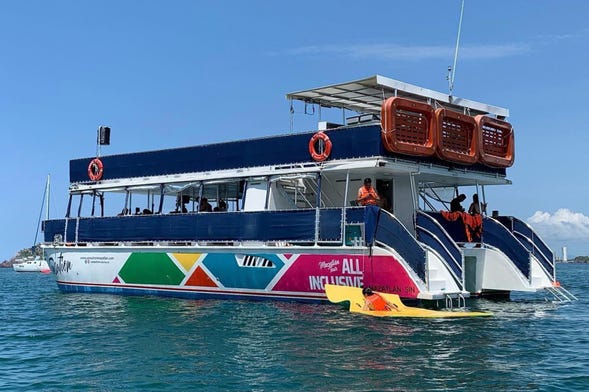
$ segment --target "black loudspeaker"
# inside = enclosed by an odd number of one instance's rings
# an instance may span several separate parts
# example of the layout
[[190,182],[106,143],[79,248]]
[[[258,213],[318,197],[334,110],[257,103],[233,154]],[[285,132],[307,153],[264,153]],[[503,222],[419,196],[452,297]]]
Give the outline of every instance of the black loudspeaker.
[[110,127],[102,126],[100,126],[98,131],[99,137],[98,135],[100,145],[109,145],[110,143],[110,131],[111,131]]

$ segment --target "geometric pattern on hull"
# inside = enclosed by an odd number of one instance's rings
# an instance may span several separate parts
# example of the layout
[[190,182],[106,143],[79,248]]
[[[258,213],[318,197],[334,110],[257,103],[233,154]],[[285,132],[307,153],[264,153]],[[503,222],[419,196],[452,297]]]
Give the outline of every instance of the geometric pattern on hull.
[[201,255],[201,253],[173,253],[174,258],[183,266],[186,271],[189,271],[198,260],[198,259]]
[[218,287],[216,283],[211,279],[203,269],[199,265],[195,270],[189,278],[185,283],[184,286],[189,286],[210,287]]
[[255,266],[244,266],[238,264],[238,258],[243,258],[245,255],[237,255],[234,253],[209,253],[201,262],[211,274],[215,276],[220,283],[225,287],[230,288],[257,289],[263,289],[267,287],[270,282],[280,271],[285,263],[274,254],[253,254],[247,255],[253,257],[258,257],[272,261],[273,267]]
[[118,274],[127,284],[145,284],[168,285],[179,285],[185,277],[185,275],[170,258],[166,253],[152,253],[134,252],[129,257],[121,269]]

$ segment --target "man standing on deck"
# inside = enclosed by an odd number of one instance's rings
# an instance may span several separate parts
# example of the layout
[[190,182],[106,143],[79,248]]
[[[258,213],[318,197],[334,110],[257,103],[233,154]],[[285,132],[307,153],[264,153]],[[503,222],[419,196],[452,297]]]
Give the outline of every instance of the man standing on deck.
[[376,190],[372,187],[370,178],[366,178],[364,181],[364,185],[359,188],[358,193],[357,200],[358,204],[363,206],[370,205],[378,205],[380,201],[380,198]]

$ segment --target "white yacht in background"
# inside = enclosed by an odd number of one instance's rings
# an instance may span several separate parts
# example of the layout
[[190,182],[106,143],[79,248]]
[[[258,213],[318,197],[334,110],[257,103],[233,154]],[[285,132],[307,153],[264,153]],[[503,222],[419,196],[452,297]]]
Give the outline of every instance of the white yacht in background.
[[16,260],[13,266],[13,270],[17,272],[40,272],[47,273],[51,272],[48,264],[45,259],[44,259],[38,257],[33,259]]

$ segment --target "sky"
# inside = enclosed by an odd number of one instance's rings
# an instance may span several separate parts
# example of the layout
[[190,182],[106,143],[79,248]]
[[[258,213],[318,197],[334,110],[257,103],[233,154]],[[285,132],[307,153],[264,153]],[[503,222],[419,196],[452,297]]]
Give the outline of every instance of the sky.
[[[69,160],[96,155],[96,131],[99,125],[111,126],[111,145],[102,147],[102,155],[178,147],[289,133],[291,120],[286,93],[378,75],[448,93],[447,68],[453,63],[460,15],[461,0],[363,1],[334,0],[285,2],[281,1],[113,0],[5,0],[0,3],[0,128],[3,148],[0,157],[0,217],[1,221],[0,260],[5,260],[34,243],[47,175],[51,175],[50,218],[63,218],[68,200]],[[506,172],[513,185],[485,188],[488,209],[515,216],[531,224],[558,255],[566,245],[569,256],[589,255],[589,184],[585,170],[589,167],[587,111],[589,84],[589,2],[582,0],[497,0],[491,1],[465,0],[453,95],[507,108],[515,131],[516,157],[514,166]],[[306,115],[299,105],[293,117],[294,131],[316,130],[317,117]]]

